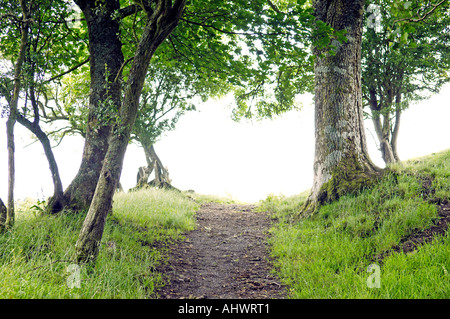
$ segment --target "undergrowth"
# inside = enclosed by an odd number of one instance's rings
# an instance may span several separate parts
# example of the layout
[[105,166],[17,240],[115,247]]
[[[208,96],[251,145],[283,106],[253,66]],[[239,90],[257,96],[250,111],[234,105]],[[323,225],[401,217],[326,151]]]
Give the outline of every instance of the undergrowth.
[[[271,196],[261,203],[259,209],[272,212],[277,222],[271,231],[271,246],[277,272],[285,284],[290,286],[290,298],[450,298],[450,236],[448,230],[444,236],[438,236],[430,243],[424,243],[411,253],[392,252],[381,261],[375,258],[381,254],[388,252],[404,238],[413,233],[430,227],[437,219],[437,203],[450,199],[450,149],[443,152],[412,160],[390,167],[391,171],[378,184],[355,195],[342,197],[337,201],[321,207],[318,213],[312,217],[295,221],[300,208],[306,200],[308,192],[293,197]],[[426,175],[432,182],[427,192],[423,187],[423,179]],[[374,283],[378,280],[379,288]]]

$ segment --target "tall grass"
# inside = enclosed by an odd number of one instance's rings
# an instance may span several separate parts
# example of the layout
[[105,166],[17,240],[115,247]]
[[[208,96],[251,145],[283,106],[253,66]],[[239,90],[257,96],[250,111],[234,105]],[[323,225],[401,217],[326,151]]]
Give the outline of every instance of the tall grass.
[[131,193],[117,193],[114,199],[113,213],[108,217],[97,262],[95,268],[73,265],[74,247],[85,216],[81,214],[66,213],[58,216],[41,216],[26,207],[19,210],[15,227],[12,231],[0,236],[0,298],[143,298],[154,297],[155,288],[163,284],[162,276],[155,270],[165,257],[166,244],[181,237],[183,232],[195,229],[195,215],[198,205],[177,192],[150,189]]
[[[433,177],[434,199],[450,199],[450,150],[441,153],[407,162],[393,167],[394,174],[388,174],[379,184],[356,195],[343,197],[338,201],[321,207],[316,216],[293,223],[292,219],[306,199],[306,194],[290,198],[270,197],[260,205],[260,209],[272,211],[279,222],[272,228],[271,245],[279,275],[290,288],[291,298],[450,298],[450,235],[439,236],[431,243],[424,244],[411,253],[390,253],[380,264],[376,257],[398,245],[402,239],[414,232],[428,228],[437,219],[437,209],[432,200],[424,195],[420,177],[428,175]],[[367,282],[375,277],[368,266],[375,263],[379,268],[380,288],[374,288]]]

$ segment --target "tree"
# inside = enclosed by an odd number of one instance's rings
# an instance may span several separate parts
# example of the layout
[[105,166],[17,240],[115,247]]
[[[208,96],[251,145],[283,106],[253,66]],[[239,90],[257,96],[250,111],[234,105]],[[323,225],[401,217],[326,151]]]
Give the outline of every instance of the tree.
[[[153,81],[147,80],[141,96],[139,111],[132,132],[131,139],[140,144],[144,152],[147,166],[139,168],[136,187],[140,188],[148,184],[148,179],[153,171],[156,176],[150,184],[154,186],[164,186],[171,187],[171,183],[168,172],[157,155],[154,149],[154,144],[165,131],[174,129],[176,123],[181,115],[187,110],[195,109],[195,106],[189,104],[190,93],[185,90],[189,90],[183,78],[184,74],[162,67],[153,64],[150,74]],[[187,79],[190,74],[186,74]]]
[[[178,24],[184,9],[185,0],[177,0],[172,5],[172,1],[157,1],[155,8],[145,8],[148,18],[134,56],[131,68],[125,86],[123,102],[120,107],[120,119],[113,128],[108,147],[96,189],[93,198],[76,244],[77,261],[82,262],[94,261],[98,253],[98,247],[102,237],[106,217],[112,207],[112,199],[115,188],[119,180],[124,156],[137,113],[140,96],[149,64],[152,57],[157,48],[167,37]],[[87,10],[81,6],[82,10]]]
[[64,205],[56,205],[53,198],[49,203],[49,210],[56,212],[64,207],[68,207],[77,210],[87,209],[91,202],[95,190],[107,149],[111,126],[100,118],[99,110],[103,108],[108,107],[118,110],[121,104],[121,90],[120,83],[114,79],[121,77],[124,61],[122,50],[122,43],[120,39],[120,28],[119,21],[115,19],[114,13],[120,9],[120,1],[98,1],[76,0],[75,2],[82,10],[87,26],[89,42],[90,76],[90,87],[88,120],[86,127],[85,145],[83,150],[82,161],[78,173],[64,192]]
[[[64,1],[51,1],[41,0],[39,1],[31,1],[26,5],[29,9],[29,20],[27,26],[27,35],[22,70],[20,75],[21,85],[18,95],[23,103],[21,107],[12,108],[16,121],[23,125],[33,133],[41,143],[48,161],[54,186],[54,207],[62,206],[63,188],[57,165],[48,136],[41,126],[41,111],[45,113],[45,107],[49,102],[48,95],[51,83],[58,80],[62,75],[74,70],[76,66],[62,72],[63,69],[71,67],[73,63],[78,64],[79,58],[83,56],[83,45],[78,44],[77,51],[73,50],[74,39],[78,37],[66,24],[66,19],[68,18],[67,5]],[[15,56],[15,48],[20,46],[19,40],[20,28],[5,27],[0,34],[4,45],[1,52],[4,57],[13,60]],[[0,94],[11,104],[11,97],[13,78],[6,71],[0,84]],[[8,16],[19,15],[20,9],[3,3],[1,9]],[[48,80],[44,80],[47,75],[52,77]]]
[[362,73],[363,99],[369,111],[366,115],[372,119],[384,162],[389,164],[400,160],[397,148],[397,139],[399,132],[402,112],[412,103],[426,98],[432,93],[438,93],[443,84],[450,80],[447,73],[450,68],[449,21],[448,15],[440,14],[436,11],[427,18],[418,22],[410,22],[405,30],[409,32],[410,43],[395,46],[391,35],[395,18],[388,3],[382,2],[378,4],[377,10],[380,15],[379,28],[368,28],[363,36],[362,49]]
[[371,184],[380,173],[380,169],[373,164],[368,154],[363,119],[361,76],[361,42],[363,29],[364,9],[365,0],[342,1],[315,0],[313,4],[317,20],[330,26],[336,30],[346,30],[346,42],[336,43],[336,51],[334,55],[314,47],[315,62],[314,66],[315,78],[315,152],[313,184],[310,195],[302,211],[303,215],[313,214],[320,205],[337,199],[344,194],[351,193]]
[[6,125],[8,157],[8,195],[6,217],[0,217],[0,230],[1,230],[11,227],[14,223],[15,214],[14,211],[14,196],[15,174],[15,151],[14,128],[17,118],[19,95],[22,88],[22,70],[25,58],[28,42],[28,38],[30,18],[30,13],[32,8],[33,2],[28,3],[24,0],[20,1],[21,16],[10,15],[5,13],[5,16],[11,17],[18,24],[20,32],[20,44],[18,52],[15,54],[14,73],[12,95],[7,97],[7,101],[9,106],[9,113]]

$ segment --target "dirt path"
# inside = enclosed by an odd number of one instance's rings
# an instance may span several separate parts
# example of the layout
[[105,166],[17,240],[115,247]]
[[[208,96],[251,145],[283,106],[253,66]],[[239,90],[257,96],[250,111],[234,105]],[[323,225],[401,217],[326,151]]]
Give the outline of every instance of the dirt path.
[[158,269],[165,275],[169,277],[170,283],[157,292],[160,298],[208,298],[223,299],[227,298],[244,299],[284,298],[286,294],[285,288],[281,286],[277,279],[271,272],[271,266],[268,255],[268,248],[266,243],[267,231],[270,226],[270,220],[267,214],[254,212],[255,205],[242,205],[209,203],[203,205],[197,214],[197,229],[189,233],[185,240],[172,248],[169,259],[168,264]]

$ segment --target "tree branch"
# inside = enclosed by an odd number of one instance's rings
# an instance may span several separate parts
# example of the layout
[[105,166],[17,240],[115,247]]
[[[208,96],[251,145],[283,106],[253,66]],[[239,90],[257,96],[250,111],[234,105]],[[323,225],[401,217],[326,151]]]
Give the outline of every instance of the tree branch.
[[124,62],[123,63],[120,68],[116,75],[116,76],[113,82],[114,84],[118,79],[120,74],[122,73],[123,69],[126,65],[127,64],[134,59],[134,56],[129,58]]
[[198,22],[197,22],[183,18],[179,19],[181,20],[188,23],[200,26],[207,28],[211,28],[217,31],[225,34],[238,35],[252,36],[253,35],[272,36],[280,35],[284,34],[282,32],[270,33],[266,33],[258,32],[252,33],[240,32],[221,30],[223,29],[218,28],[213,25],[209,24],[205,24]]
[[271,0],[267,0],[267,2],[272,9],[276,12],[280,14],[285,14],[287,13],[283,12],[280,10],[279,9]]
[[134,4],[123,8],[119,9],[116,14],[116,19],[119,20],[123,19],[144,9],[141,6]]
[[89,62],[90,58],[87,58],[86,60],[75,66],[64,72],[49,79],[44,81],[44,83],[46,83],[50,82],[67,74],[77,69],[88,62]]
[[430,15],[442,4],[449,0],[441,0],[440,2],[434,5],[433,6],[431,10],[427,12],[422,16],[416,19],[410,18],[405,18],[394,21],[394,23],[401,22],[401,21],[416,22],[420,22],[424,20]]

